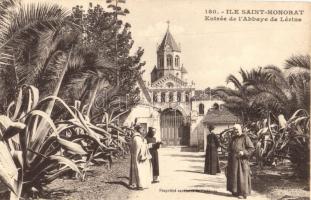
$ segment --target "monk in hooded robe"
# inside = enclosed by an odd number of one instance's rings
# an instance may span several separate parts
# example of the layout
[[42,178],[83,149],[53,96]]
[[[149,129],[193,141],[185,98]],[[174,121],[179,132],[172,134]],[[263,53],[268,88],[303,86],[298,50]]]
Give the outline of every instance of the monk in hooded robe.
[[208,128],[210,133],[207,137],[206,153],[205,158],[205,162],[204,173],[207,174],[216,175],[216,173],[220,173],[220,168],[219,163],[218,152],[219,142],[217,137],[213,131],[214,130],[214,126],[210,124]]
[[229,144],[228,153],[227,179],[227,190],[231,192],[235,196],[246,199],[251,193],[251,183],[250,168],[248,159],[254,151],[254,147],[252,142],[248,136],[242,132],[242,127],[238,124],[234,125],[235,134]]
[[150,159],[151,159],[151,156],[149,152],[147,143],[143,136],[142,137],[143,129],[140,125],[135,126],[135,131],[132,136],[132,141],[130,146],[131,156],[130,170],[129,183],[130,186],[135,188],[136,186],[136,189],[141,190],[148,188],[151,184],[152,180],[152,167]]
[[160,146],[161,142],[157,142],[155,137],[156,131],[156,129],[150,126],[147,134],[145,138],[146,138],[150,152],[152,157],[151,160],[153,171],[153,183],[158,183],[159,181],[159,161],[158,150]]

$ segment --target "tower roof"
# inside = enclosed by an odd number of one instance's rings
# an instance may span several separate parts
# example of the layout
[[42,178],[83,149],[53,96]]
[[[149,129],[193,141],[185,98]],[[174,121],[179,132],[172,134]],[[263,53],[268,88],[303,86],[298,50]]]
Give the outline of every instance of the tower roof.
[[181,67],[181,72],[184,73],[188,73],[184,66]]
[[179,46],[174,39],[168,28],[166,33],[158,49],[159,50],[164,50],[167,45],[170,46],[173,51],[181,52],[181,50]]

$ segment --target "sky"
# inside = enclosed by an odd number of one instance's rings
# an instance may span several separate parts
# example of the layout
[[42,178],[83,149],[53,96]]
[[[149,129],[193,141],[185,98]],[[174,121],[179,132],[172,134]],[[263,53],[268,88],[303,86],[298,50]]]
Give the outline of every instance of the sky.
[[[134,50],[141,46],[145,52],[141,60],[146,61],[145,72],[143,76],[146,81],[150,81],[150,72],[156,63],[156,52],[157,46],[162,40],[167,28],[167,21],[170,21],[170,30],[177,43],[181,44],[181,62],[188,71],[188,79],[193,80],[196,84],[196,88],[201,89],[209,87],[213,88],[222,85],[226,85],[226,78],[230,73],[239,76],[238,72],[240,68],[248,70],[260,66],[264,66],[273,64],[282,68],[286,59],[295,54],[306,54],[311,52],[311,4],[302,3],[278,2],[229,1],[203,0],[126,0],[126,4],[120,4],[130,10],[130,14],[123,19],[132,25],[131,31],[134,41]],[[304,10],[303,16],[292,16],[301,18],[302,22],[235,22],[205,21],[205,10],[216,10],[219,15],[209,15],[210,17],[217,16],[224,16],[229,17],[235,15],[226,15],[221,13],[229,9],[250,10]],[[86,10],[89,1],[98,4],[105,6],[105,0],[22,0],[27,3],[32,2],[46,2],[59,4],[69,9],[78,4],[83,5]],[[257,17],[265,17],[266,15],[261,16],[257,15]],[[243,15],[236,15],[237,18]]]

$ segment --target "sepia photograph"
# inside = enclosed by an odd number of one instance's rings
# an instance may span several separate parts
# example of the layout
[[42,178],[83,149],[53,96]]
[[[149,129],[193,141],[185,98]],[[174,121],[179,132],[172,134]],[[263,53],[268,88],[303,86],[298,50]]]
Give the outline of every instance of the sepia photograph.
[[199,0],[0,0],[0,200],[201,200],[205,199],[222,200],[246,199],[257,200],[310,200],[310,66],[311,44],[311,1]]

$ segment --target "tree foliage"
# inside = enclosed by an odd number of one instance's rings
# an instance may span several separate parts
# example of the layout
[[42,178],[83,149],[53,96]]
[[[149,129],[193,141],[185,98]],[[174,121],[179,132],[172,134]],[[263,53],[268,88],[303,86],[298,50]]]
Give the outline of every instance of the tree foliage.
[[[109,4],[108,8],[113,11],[106,11],[100,6],[90,7],[86,15],[80,8],[74,9],[72,14],[67,10],[57,5],[41,4],[23,4],[18,0],[2,0],[0,5],[0,87],[2,94],[0,101],[1,108],[0,123],[0,146],[1,150],[0,165],[0,180],[11,192],[11,198],[24,196],[35,188],[41,191],[45,185],[54,180],[69,170],[75,171],[83,178],[90,162],[95,163],[110,163],[113,157],[127,152],[128,132],[115,125],[118,117],[126,112],[115,105],[115,97],[128,95],[124,105],[128,107],[137,100],[138,92],[135,87],[136,81],[142,72],[141,67],[145,64],[140,62],[143,51],[140,47],[135,53],[131,54],[133,41],[128,23],[123,24],[122,20],[117,20],[117,16],[125,16],[129,11]],[[102,91],[106,91],[105,108],[99,107],[100,123],[96,126],[90,122],[88,114],[95,102],[95,97],[102,95]],[[116,77],[120,76],[120,84],[115,84]],[[119,105],[123,104],[120,98]]]
[[[99,87],[96,95],[97,107],[93,109],[94,114],[98,116],[98,113],[106,111],[110,109],[108,105],[117,99],[117,105],[122,105],[124,108],[126,100],[126,106],[129,108],[137,102],[138,92],[136,86],[137,80],[141,75],[143,71],[141,70],[145,63],[141,63],[141,58],[144,52],[142,48],[138,48],[137,52],[133,53],[132,47],[134,43],[130,30],[131,24],[123,22],[122,18],[129,13],[129,11],[113,4],[109,3],[106,11],[102,6],[98,5],[94,6],[90,4],[88,10],[84,11],[82,6],[77,6],[73,8],[73,13],[70,19],[81,26],[83,30],[83,35],[80,36],[83,43],[83,45],[91,49],[96,49],[100,57],[105,57],[108,61],[112,63],[113,68],[103,70],[102,74],[99,78],[104,87]],[[91,94],[86,92],[91,90],[91,84],[87,83],[81,91],[84,91],[78,99],[85,103],[91,99]],[[118,77],[119,75],[119,84],[117,84]]]
[[306,55],[307,56],[297,55],[299,56],[294,56],[287,60],[285,66],[285,70],[284,70],[272,65],[261,67],[247,71],[240,69],[241,81],[235,76],[231,75],[227,78],[227,82],[233,84],[234,88],[220,86],[216,90],[218,96],[222,98],[229,109],[243,118],[245,122],[263,118],[266,117],[267,112],[271,112],[276,116],[283,113],[287,118],[297,110],[302,109],[309,110],[310,104],[310,56]]
[[[235,88],[225,87],[220,87],[216,88],[217,95],[224,101],[226,106],[233,112],[241,117],[244,123],[244,130],[253,140],[256,150],[257,162],[269,165],[276,164],[277,160],[282,159],[289,159],[293,164],[296,170],[297,174],[303,177],[309,177],[310,161],[310,115],[309,111],[310,107],[310,55],[293,56],[286,61],[284,70],[272,65],[261,67],[247,71],[240,69],[241,81],[236,77],[231,74],[226,81],[233,84]],[[230,137],[230,129],[220,134],[220,140],[225,147]]]

